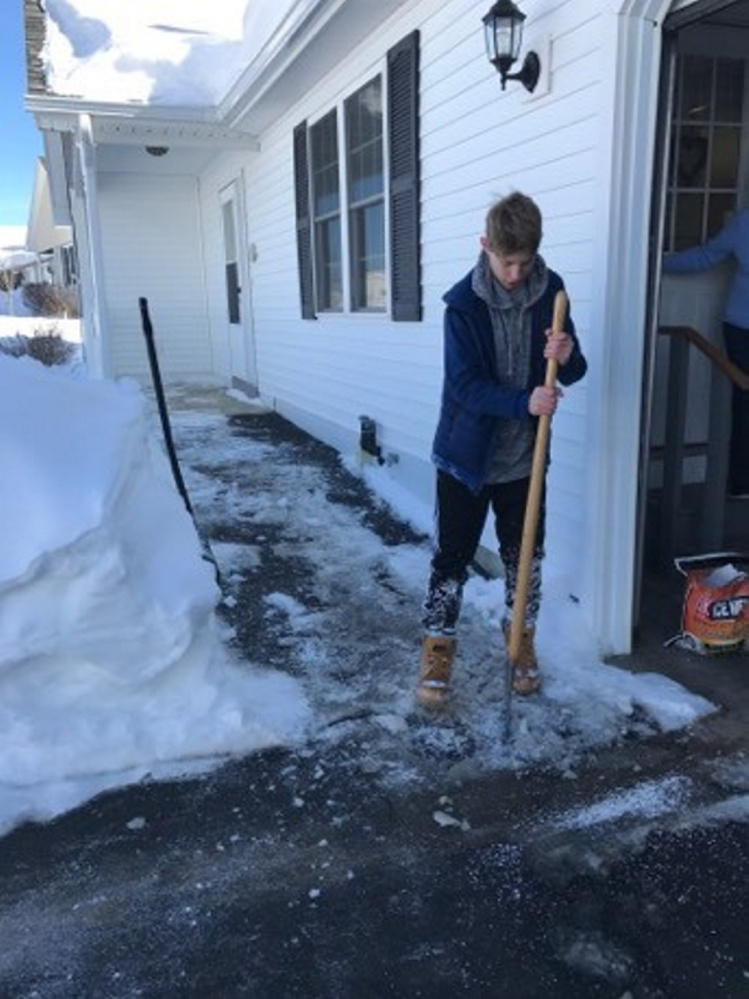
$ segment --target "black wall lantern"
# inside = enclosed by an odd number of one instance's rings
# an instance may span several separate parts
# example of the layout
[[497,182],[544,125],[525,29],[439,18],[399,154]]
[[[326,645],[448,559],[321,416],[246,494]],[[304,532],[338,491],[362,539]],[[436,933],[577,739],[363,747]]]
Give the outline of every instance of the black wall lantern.
[[535,89],[540,73],[540,61],[535,51],[528,52],[519,73],[510,74],[509,70],[518,58],[522,41],[523,23],[526,17],[511,0],[497,0],[483,19],[487,56],[501,76],[501,87],[505,89],[507,80],[519,80],[530,93]]

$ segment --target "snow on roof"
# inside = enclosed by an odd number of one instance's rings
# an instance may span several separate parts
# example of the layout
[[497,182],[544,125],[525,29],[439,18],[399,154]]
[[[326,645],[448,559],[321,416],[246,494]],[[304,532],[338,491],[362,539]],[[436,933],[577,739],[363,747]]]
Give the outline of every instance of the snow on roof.
[[0,271],[5,272],[19,272],[24,270],[37,264],[39,259],[36,253],[22,249],[9,249],[0,249]]
[[0,252],[5,253],[13,251],[25,249],[27,242],[27,227],[22,225],[15,226],[11,225],[0,226]]
[[295,5],[294,0],[213,0],[208,4],[186,3],[182,0],[131,0],[127,4],[114,0],[46,0],[46,42],[43,54],[48,90],[57,95],[107,102],[139,102],[177,106],[216,106],[241,73],[254,60]]

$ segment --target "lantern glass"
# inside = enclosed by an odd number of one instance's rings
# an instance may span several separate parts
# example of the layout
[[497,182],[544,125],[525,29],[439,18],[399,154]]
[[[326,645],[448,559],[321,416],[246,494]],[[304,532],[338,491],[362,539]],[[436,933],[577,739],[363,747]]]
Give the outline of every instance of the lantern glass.
[[510,0],[498,0],[483,19],[487,54],[490,61],[495,62],[501,60],[507,63],[513,63],[518,57],[521,47],[523,23],[525,16]]

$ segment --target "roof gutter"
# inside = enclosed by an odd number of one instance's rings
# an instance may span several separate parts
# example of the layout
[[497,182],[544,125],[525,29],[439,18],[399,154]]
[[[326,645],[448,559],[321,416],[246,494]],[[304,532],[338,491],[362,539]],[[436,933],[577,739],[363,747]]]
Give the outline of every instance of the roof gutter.
[[161,106],[87,102],[44,96],[35,96],[26,98],[26,107],[34,116],[37,127],[46,135],[57,133],[78,133],[81,115],[85,115],[90,122],[91,138],[94,144],[138,145],[167,142],[172,147],[202,147],[207,145],[254,150],[259,148],[257,137],[250,132],[221,121],[216,108],[207,108],[176,106]]
[[301,0],[290,11],[253,61],[235,82],[219,105],[220,116],[228,124],[239,123],[247,111],[261,100],[262,96],[281,76],[291,63],[348,0]]

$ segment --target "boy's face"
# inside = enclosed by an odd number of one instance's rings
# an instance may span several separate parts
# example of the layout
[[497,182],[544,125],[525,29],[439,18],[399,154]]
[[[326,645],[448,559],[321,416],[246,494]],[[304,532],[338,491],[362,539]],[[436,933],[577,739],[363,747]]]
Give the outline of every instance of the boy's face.
[[498,281],[506,290],[510,291],[520,286],[525,280],[532,269],[535,258],[535,254],[523,252],[509,254],[491,249],[485,236],[481,236],[481,245],[489,260],[492,272]]

